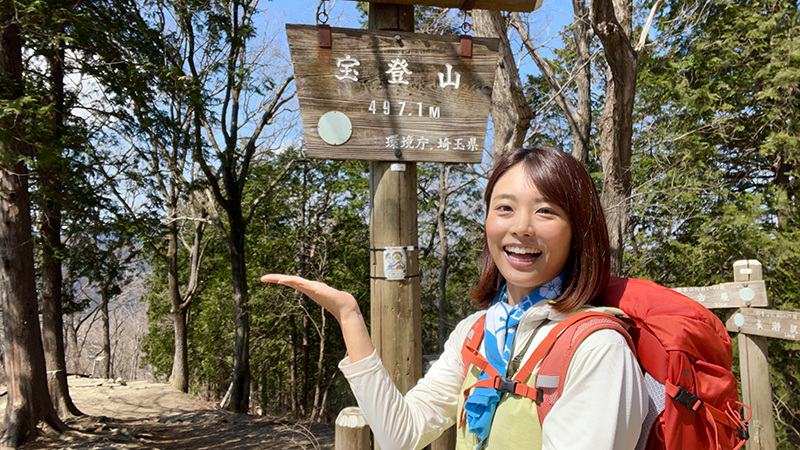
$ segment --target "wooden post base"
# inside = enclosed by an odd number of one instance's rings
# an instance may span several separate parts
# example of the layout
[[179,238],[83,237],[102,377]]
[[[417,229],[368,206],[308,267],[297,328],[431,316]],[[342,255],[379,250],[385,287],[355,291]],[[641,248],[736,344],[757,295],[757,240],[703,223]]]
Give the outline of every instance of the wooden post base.
[[370,429],[366,421],[358,407],[348,407],[341,410],[335,422],[335,450],[369,450],[371,446],[371,436]]

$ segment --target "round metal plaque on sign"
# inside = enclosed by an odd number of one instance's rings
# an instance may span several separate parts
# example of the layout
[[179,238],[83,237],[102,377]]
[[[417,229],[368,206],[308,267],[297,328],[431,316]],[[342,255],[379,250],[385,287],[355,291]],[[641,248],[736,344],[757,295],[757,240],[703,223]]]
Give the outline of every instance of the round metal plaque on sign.
[[322,116],[318,122],[318,129],[319,135],[323,141],[330,145],[338,146],[343,144],[349,140],[352,134],[352,124],[349,118],[344,113],[337,111],[329,111]]

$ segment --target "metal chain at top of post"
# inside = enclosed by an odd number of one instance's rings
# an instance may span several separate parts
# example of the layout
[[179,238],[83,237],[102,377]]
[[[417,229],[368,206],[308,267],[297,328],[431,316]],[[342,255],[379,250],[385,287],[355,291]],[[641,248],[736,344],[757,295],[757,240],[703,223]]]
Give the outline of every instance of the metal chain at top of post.
[[319,4],[316,11],[316,21],[317,25],[323,25],[327,24],[328,18],[329,18],[327,8],[327,0],[320,0]]
[[460,27],[463,35],[465,35],[469,34],[472,30],[471,24],[467,21],[468,15],[468,11],[466,10],[461,10],[461,13],[463,13],[463,22]]

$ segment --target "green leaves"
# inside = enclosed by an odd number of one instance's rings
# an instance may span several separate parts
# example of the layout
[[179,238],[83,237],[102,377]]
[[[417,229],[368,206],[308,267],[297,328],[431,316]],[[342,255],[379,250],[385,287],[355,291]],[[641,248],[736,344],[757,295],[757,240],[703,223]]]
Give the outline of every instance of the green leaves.
[[[629,231],[631,245],[625,260],[628,274],[649,278],[671,286],[700,286],[732,281],[732,262],[742,259],[758,259],[763,265],[772,308],[798,308],[800,237],[796,228],[800,218],[797,165],[800,154],[800,104],[796,100],[799,81],[797,51],[800,46],[800,18],[796,2],[781,1],[770,4],[751,2],[707,2],[707,17],[687,17],[671,23],[672,29],[660,29],[664,46],[644,61],[638,82],[637,113],[640,123],[634,145],[634,193]],[[786,341],[772,340],[769,347],[778,423],[779,448],[796,448],[799,443],[800,416],[795,373],[799,370],[796,345]],[[684,4],[675,1],[667,10],[678,11]]]

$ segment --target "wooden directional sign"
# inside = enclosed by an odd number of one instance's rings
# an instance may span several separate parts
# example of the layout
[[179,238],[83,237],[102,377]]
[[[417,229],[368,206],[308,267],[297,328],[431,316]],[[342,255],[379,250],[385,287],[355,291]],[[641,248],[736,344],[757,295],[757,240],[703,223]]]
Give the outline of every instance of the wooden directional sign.
[[458,36],[434,36],[400,32],[385,32],[331,28],[330,48],[320,48],[318,26],[286,25],[308,157],[314,158],[389,161],[419,161],[476,163],[481,161],[498,53],[499,40],[487,38],[472,38],[472,57],[460,57],[461,41]]
[[445,8],[456,8],[468,10],[475,9],[516,12],[530,12],[539,8],[542,4],[542,0],[369,0],[370,3],[384,3],[408,5],[416,5],[433,6]]
[[766,287],[763,280],[756,281],[725,283],[711,286],[697,287],[682,287],[673,289],[676,291],[691,298],[701,304],[710,309],[734,308],[747,307],[764,307],[768,306]]
[[800,340],[800,311],[785,311],[755,308],[742,308],[727,320],[726,325],[727,330],[752,335],[784,339],[797,341]]

